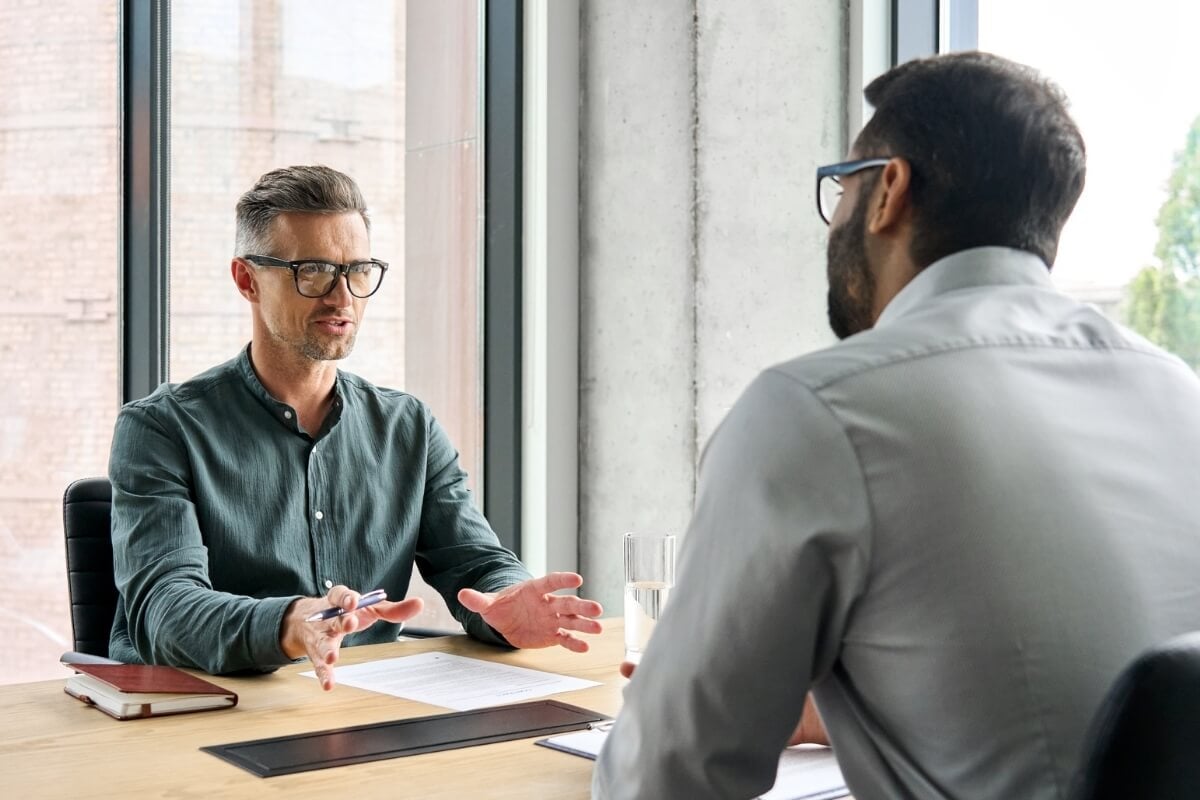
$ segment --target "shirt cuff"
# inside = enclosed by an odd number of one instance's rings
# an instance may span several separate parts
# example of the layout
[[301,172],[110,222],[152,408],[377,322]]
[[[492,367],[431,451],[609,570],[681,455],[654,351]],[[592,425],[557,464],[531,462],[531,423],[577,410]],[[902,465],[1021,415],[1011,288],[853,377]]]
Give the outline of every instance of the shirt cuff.
[[258,600],[252,616],[250,628],[251,642],[250,644],[252,659],[256,666],[265,667],[276,667],[293,663],[303,659],[292,659],[281,648],[282,622],[288,608],[295,601],[303,598],[299,595],[288,597],[274,597]]

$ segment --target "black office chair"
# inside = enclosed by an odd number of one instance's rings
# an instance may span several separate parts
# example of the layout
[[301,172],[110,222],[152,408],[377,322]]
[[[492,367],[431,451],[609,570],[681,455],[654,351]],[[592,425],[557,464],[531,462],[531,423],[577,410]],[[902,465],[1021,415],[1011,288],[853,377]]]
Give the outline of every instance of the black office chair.
[[107,478],[87,478],[72,482],[64,494],[63,507],[69,594],[75,651],[107,657],[109,641],[118,595],[114,580],[110,527],[111,523],[111,487]]
[[1076,800],[1116,800],[1136,797],[1145,800],[1167,800],[1200,798],[1200,631],[1179,636],[1144,653],[1118,677],[1092,723],[1074,793]]

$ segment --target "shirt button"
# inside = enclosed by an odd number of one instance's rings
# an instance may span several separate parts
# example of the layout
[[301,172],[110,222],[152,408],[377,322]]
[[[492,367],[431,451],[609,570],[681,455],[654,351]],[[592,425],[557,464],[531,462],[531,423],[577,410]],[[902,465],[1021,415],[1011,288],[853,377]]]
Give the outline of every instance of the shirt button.
[[332,580],[328,580],[328,579],[324,582],[325,588],[330,589],[334,586]]
[[289,410],[285,410],[283,414],[284,418],[290,420],[292,417],[292,412]]
[[324,515],[323,516],[323,512],[318,510],[317,512],[316,510],[315,516],[317,520],[322,520]]

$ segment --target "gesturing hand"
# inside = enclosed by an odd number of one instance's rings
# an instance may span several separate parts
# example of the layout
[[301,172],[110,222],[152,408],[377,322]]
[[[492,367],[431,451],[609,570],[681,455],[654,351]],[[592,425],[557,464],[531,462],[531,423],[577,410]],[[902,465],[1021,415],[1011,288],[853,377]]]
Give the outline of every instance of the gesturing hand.
[[[415,597],[399,602],[384,601],[354,612],[361,595],[345,586],[333,586],[324,598],[305,598],[294,601],[289,607],[284,617],[280,636],[283,652],[291,658],[307,656],[313,664],[318,679],[323,689],[329,692],[334,686],[334,666],[338,659],[342,638],[355,631],[365,629],[379,620],[397,623],[405,621],[420,612],[424,601]],[[325,621],[305,622],[306,618],[330,606],[336,606],[353,612]]]
[[597,619],[604,611],[599,603],[567,595],[553,595],[553,591],[579,587],[583,578],[576,573],[557,572],[516,584],[494,593],[483,593],[470,589],[462,589],[457,597],[466,609],[480,614],[484,621],[502,635],[513,646],[523,648],[538,648],[557,644],[575,652],[587,652],[588,644],[567,631],[576,631],[595,634],[603,630]]

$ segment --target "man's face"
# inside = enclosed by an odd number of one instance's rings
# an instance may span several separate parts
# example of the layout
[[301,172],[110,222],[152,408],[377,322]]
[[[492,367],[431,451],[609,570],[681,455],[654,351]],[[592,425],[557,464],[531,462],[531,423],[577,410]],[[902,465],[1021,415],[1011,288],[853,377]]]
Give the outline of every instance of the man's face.
[[[344,359],[351,353],[368,300],[350,294],[344,275],[339,277],[330,293],[320,298],[306,298],[298,292],[291,272],[285,269],[256,268],[258,284],[261,288],[259,307],[265,327],[274,342],[310,360],[319,361]],[[369,258],[369,241],[365,224],[358,213],[326,214],[290,213],[279,215],[272,227],[273,252],[266,255],[290,261],[309,259],[341,264]]]
[[840,340],[873,326],[872,314],[875,291],[875,283],[866,252],[865,223],[871,192],[875,182],[872,178],[879,171],[873,170],[848,176],[843,181],[843,196],[837,207],[830,228],[827,247],[827,274],[828,280],[827,309],[829,325]]

